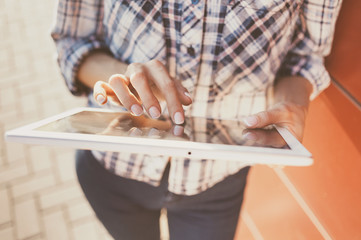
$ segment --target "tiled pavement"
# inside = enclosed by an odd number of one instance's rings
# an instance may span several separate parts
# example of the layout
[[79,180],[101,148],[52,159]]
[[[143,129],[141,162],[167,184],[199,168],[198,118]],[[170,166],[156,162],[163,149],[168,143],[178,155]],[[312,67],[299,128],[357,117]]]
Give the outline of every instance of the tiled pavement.
[[[0,240],[23,239],[75,239],[110,239],[104,228],[97,220],[84,197],[76,179],[74,168],[74,150],[62,148],[27,145],[7,143],[0,137]],[[58,70],[56,63],[54,46],[50,38],[50,29],[53,21],[56,1],[48,0],[0,0],[0,132],[2,136],[6,130],[40,119],[73,107],[84,106],[85,100],[71,96],[68,92]]]

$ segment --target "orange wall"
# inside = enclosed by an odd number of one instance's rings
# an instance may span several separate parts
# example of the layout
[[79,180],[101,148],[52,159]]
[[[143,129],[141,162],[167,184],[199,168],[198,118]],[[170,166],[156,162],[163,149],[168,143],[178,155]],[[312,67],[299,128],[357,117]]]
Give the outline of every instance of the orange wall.
[[297,169],[293,168],[285,169],[286,173],[307,201],[310,206],[331,235],[337,239],[361,239],[361,228],[361,180],[360,176],[361,170],[361,111],[354,105],[335,87],[331,86],[323,95],[312,104],[306,130],[304,144],[314,155],[315,162],[313,166],[309,168],[301,168]]
[[332,239],[361,239],[361,108],[359,104],[361,99],[361,0],[344,0],[337,26],[334,43],[331,55],[326,60],[326,65],[332,75],[341,87],[334,83],[311,104],[306,125],[304,144],[313,154],[315,162],[311,167],[288,167],[281,169],[275,169],[264,166],[255,166],[251,172],[240,223],[235,239]]
[[361,28],[361,0],[344,0],[338,21],[337,23],[333,47],[331,54],[326,60],[326,65],[333,77],[343,85],[351,94],[354,97],[361,103]]

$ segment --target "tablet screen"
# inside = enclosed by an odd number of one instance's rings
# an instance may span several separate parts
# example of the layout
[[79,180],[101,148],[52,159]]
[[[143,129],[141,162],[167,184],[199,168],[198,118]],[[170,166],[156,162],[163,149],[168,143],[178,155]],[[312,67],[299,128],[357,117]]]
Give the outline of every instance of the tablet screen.
[[173,140],[221,144],[281,148],[290,149],[287,144],[275,128],[266,129],[247,130],[241,121],[229,120],[210,119],[198,117],[187,117],[183,125],[174,125],[169,118],[163,116],[158,119],[152,119],[145,116],[136,117],[126,112],[108,112],[86,111],[82,111],[66,117],[65,117],[37,128],[36,130],[41,131],[102,135],[134,137]]

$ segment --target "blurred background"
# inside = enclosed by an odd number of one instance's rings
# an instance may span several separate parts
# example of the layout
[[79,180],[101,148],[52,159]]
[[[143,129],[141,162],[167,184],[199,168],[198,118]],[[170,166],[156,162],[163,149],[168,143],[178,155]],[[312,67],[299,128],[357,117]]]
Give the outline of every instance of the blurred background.
[[[76,179],[74,161],[74,150],[66,148],[56,148],[41,146],[34,146],[11,143],[5,143],[1,136],[0,143],[0,240],[21,239],[111,239],[104,228],[97,220],[83,195]],[[58,70],[55,54],[55,48],[50,36],[50,29],[54,21],[56,1],[42,0],[0,0],[0,130],[2,136],[6,130],[50,116],[71,108],[85,105],[85,100],[71,96]]]
[[[361,104],[361,16],[359,12],[361,8],[361,0],[344,0],[337,28],[332,53],[326,60],[326,64],[334,79],[330,87],[311,104],[309,117],[307,123],[304,144],[314,155],[315,165],[304,168],[274,168],[266,166],[257,166],[252,169],[246,194],[246,198],[235,239],[360,239],[361,213]],[[92,212],[77,182],[74,167],[74,149],[6,143],[1,136],[0,143],[0,240],[15,239],[111,239]],[[61,112],[71,108],[85,105],[85,99],[73,97],[66,88],[57,66],[55,56],[55,48],[50,37],[50,32],[55,13],[56,2],[47,0],[0,0],[0,132],[3,137],[5,131]]]

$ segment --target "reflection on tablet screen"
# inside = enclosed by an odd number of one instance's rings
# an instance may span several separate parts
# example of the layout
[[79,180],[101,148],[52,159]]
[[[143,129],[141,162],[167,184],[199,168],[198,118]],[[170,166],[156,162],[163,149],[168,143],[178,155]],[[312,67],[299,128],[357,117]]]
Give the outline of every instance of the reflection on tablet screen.
[[37,128],[38,131],[50,131],[68,133],[95,134],[99,135],[124,136],[171,140],[190,141],[208,143],[236,145],[282,148],[290,149],[276,129],[265,129],[247,130],[241,121],[229,120],[211,119],[196,117],[190,117],[185,119],[185,124],[181,125],[174,125],[170,119],[166,117],[162,117],[158,119],[152,119],[145,116],[136,117],[126,112],[105,112],[83,111]]

